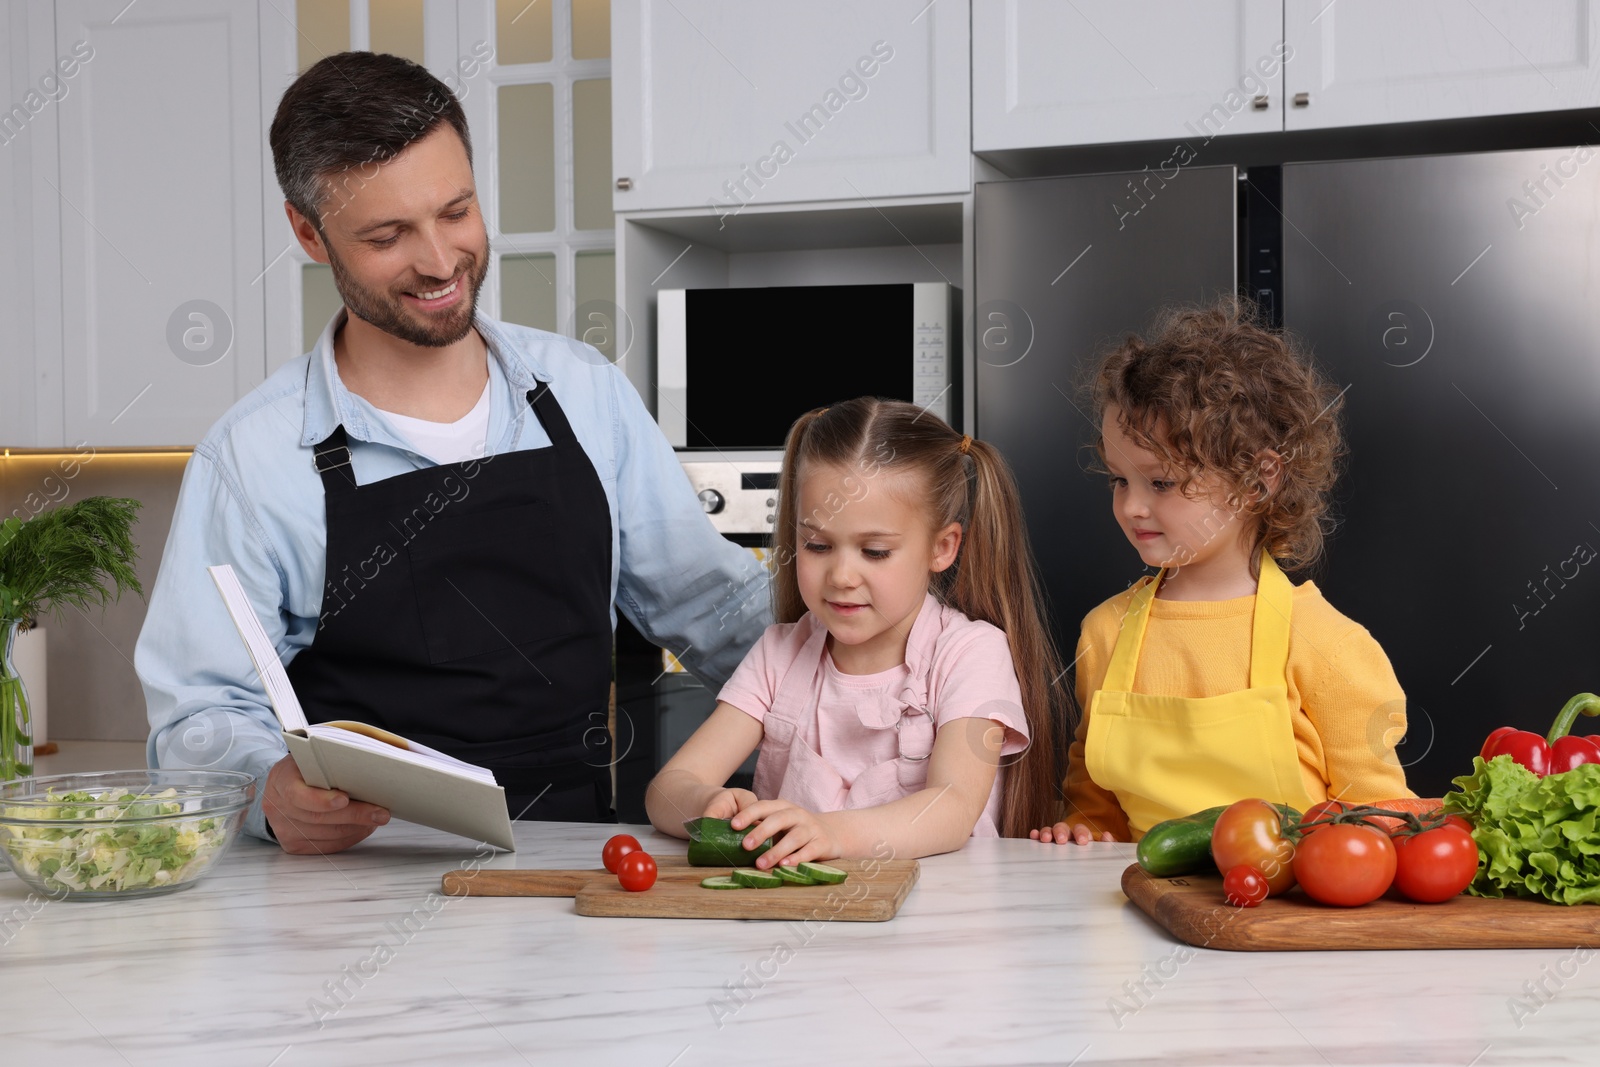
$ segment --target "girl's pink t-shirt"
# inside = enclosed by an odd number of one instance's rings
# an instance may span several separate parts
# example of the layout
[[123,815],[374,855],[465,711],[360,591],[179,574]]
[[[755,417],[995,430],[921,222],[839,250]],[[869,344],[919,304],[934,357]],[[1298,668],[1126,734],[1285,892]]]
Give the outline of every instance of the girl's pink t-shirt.
[[[873,675],[847,675],[838,670],[824,647],[814,663],[797,662],[807,644],[822,626],[810,612],[795,623],[770,626],[719,694],[719,699],[762,721],[770,709],[789,670],[801,671],[807,712],[815,717],[814,729],[808,731],[815,752],[836,771],[847,787],[868,769],[900,756],[897,726],[912,694],[922,697],[936,729],[953,720],[969,717],[991,718],[1005,728],[1000,767],[988,802],[973,831],[973,836],[999,836],[1005,765],[1028,746],[1028,731],[1010,650],[1004,631],[940,603],[930,593],[909,633],[905,664]],[[902,780],[901,797],[926,787],[926,762],[912,764],[913,781]],[[847,794],[834,810],[868,805],[852,804]],[[899,797],[875,798],[879,805]],[[787,691],[797,691],[791,679]]]

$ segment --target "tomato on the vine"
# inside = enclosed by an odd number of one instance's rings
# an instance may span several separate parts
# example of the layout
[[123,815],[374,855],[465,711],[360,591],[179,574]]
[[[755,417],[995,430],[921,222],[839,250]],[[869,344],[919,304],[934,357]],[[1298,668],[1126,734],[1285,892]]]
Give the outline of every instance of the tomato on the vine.
[[612,837],[603,845],[602,856],[602,861],[605,868],[608,872],[617,873],[619,862],[628,854],[641,851],[641,844],[633,835],[619,834]]
[[1272,895],[1282,894],[1295,885],[1293,862],[1294,845],[1283,837],[1282,822],[1283,816],[1272,804],[1260,799],[1247,799],[1234,803],[1218,817],[1212,836],[1212,855],[1218,869],[1225,872],[1242,865],[1256,868],[1265,878]]
[[1265,876],[1256,868],[1246,865],[1241,865],[1229,869],[1224,877],[1225,902],[1236,907],[1253,907],[1258,905],[1269,896],[1269,887]]
[[1402,895],[1415,902],[1436,903],[1451,899],[1464,890],[1477,874],[1479,862],[1478,848],[1470,834],[1452,823],[1411,836],[1399,836],[1394,839],[1397,867],[1394,884]]
[[1293,865],[1295,876],[1306,893],[1321,903],[1342,906],[1356,906],[1370,902],[1383,894],[1394,880],[1396,871],[1395,846],[1385,834],[1370,827],[1354,824],[1335,824],[1320,828],[1302,839],[1295,854]]
[[[1309,807],[1301,819],[1302,827],[1311,822],[1341,813],[1348,809],[1349,805],[1344,802],[1336,800],[1327,800],[1313,804]],[[1321,826],[1307,828],[1305,832],[1309,833],[1322,828]]]
[[622,857],[617,870],[618,880],[623,889],[632,892],[641,892],[649,889],[657,880],[658,868],[655,860],[648,853],[641,851],[633,851]]

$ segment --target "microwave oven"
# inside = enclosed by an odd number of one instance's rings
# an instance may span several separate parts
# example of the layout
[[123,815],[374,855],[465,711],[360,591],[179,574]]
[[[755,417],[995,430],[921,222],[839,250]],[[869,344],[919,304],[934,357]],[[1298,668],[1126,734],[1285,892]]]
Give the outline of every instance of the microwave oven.
[[960,416],[959,290],[945,283],[892,284],[661,290],[657,307],[658,420],[712,524],[726,537],[751,547],[768,543],[775,521],[782,450],[790,425],[808,410],[868,394],[916,403],[955,426]]
[[734,450],[781,450],[792,422],[809,410],[866,394],[915,403],[954,425],[960,416],[959,290],[945,283],[802,286],[660,290],[657,309],[658,422],[669,442],[679,449]]

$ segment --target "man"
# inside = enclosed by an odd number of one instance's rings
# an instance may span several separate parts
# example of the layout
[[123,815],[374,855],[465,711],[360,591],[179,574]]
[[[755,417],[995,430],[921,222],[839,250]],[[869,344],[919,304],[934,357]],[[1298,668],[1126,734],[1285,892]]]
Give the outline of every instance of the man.
[[607,717],[615,602],[641,630],[710,681],[724,680],[767,623],[762,572],[751,555],[715,534],[672,453],[625,377],[594,350],[574,340],[491,320],[474,312],[490,259],[464,114],[450,90],[419,66],[395,56],[347,52],[316,63],[285,92],[270,131],[275,167],[295,236],[314,261],[329,263],[344,304],[311,352],[285,367],[232,407],[194,450],[135,657],[152,724],[147,753],[153,767],[229,767],[257,774],[259,795],[245,826],[296,854],[347,849],[388,819],[386,810],[307,784],[287,752],[263,689],[205,568],[231,563],[276,646],[311,722],[348,718],[376,724],[494,771],[515,817],[599,821],[611,819]]

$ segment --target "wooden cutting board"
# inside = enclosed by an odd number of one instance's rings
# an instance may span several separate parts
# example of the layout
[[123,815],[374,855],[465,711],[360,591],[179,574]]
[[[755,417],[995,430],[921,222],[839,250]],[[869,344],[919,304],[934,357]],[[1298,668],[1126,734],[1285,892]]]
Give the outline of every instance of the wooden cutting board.
[[846,882],[834,886],[784,886],[774,889],[710,890],[698,885],[703,878],[730,873],[731,868],[688,867],[684,857],[655,855],[659,872],[656,884],[649,890],[635,893],[623,890],[614,875],[599,867],[589,870],[484,869],[451,871],[442,878],[442,891],[447,895],[575,897],[576,913],[587,916],[788,920],[885,921],[894,917],[920,875],[920,866],[916,860],[833,860],[828,863],[850,874]]
[[1387,897],[1353,909],[1320,905],[1298,890],[1266,901],[1254,908],[1235,908],[1224,903],[1221,876],[1216,874],[1156,879],[1134,864],[1123,872],[1122,889],[1131,901],[1177,939],[1198,947],[1239,951],[1418,949],[1563,948],[1600,943],[1600,905],[1565,906],[1524,899],[1491,899],[1463,896],[1438,904],[1418,904]]

